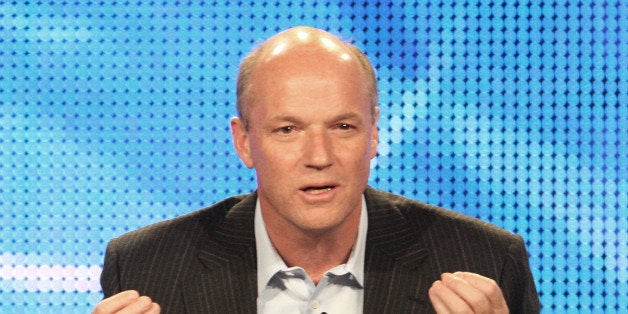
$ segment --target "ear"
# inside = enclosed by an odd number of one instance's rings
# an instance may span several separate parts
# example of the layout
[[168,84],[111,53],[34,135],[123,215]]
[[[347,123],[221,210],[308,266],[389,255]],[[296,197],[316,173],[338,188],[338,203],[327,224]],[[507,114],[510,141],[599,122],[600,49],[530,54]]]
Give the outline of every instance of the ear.
[[375,157],[377,154],[377,147],[379,142],[378,129],[377,125],[379,117],[380,110],[379,107],[375,107],[373,111],[373,117],[371,135],[371,159]]
[[235,149],[238,155],[243,162],[248,168],[254,168],[253,161],[251,155],[249,140],[249,134],[242,119],[235,117],[233,117],[230,122],[232,135],[233,140]]

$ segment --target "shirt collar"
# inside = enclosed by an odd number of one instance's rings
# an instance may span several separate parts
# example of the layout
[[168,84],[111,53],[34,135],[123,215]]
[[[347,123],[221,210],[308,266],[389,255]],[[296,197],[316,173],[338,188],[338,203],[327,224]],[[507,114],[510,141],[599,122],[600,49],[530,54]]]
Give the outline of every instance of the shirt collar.
[[[279,271],[285,271],[289,269],[272,244],[267,232],[267,230],[261,212],[259,197],[256,202],[254,223],[256,244],[257,260],[257,272],[258,294],[262,292],[272,277]],[[349,257],[347,263],[333,268],[331,272],[338,275],[348,272],[352,274],[359,284],[363,286],[365,249],[368,224],[368,217],[365,198],[362,195],[362,202],[360,219],[357,238]]]

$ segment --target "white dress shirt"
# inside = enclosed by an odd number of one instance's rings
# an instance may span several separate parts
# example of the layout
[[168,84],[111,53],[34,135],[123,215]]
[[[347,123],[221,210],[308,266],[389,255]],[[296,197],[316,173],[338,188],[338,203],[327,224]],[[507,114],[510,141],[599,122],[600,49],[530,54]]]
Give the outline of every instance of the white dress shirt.
[[327,271],[316,286],[302,267],[288,267],[282,259],[270,241],[260,208],[259,198],[255,210],[255,233],[257,253],[257,274],[258,290],[257,307],[260,314],[276,313],[285,314],[310,313],[315,314],[362,313],[364,289],[364,262],[366,238],[368,223],[365,199],[362,196],[362,207],[357,238],[349,257],[347,263],[339,265]]

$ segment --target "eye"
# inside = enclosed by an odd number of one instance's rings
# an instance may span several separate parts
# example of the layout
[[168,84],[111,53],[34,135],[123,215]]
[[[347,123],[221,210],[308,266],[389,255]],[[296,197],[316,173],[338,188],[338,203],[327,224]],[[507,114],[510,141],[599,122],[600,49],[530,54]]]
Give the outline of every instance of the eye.
[[276,132],[283,134],[289,134],[293,132],[294,131],[294,127],[292,126],[284,126],[277,129],[276,128]]
[[354,128],[353,126],[347,123],[340,123],[338,126],[339,129],[344,130],[350,130]]

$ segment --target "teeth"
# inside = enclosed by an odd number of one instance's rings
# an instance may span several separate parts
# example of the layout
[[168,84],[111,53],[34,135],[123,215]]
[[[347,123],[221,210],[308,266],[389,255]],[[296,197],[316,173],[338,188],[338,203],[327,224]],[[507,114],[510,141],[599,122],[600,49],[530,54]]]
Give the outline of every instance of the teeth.
[[330,187],[326,187],[322,188],[310,188],[306,189],[307,192],[311,194],[319,194],[324,192],[329,191],[333,188]]

